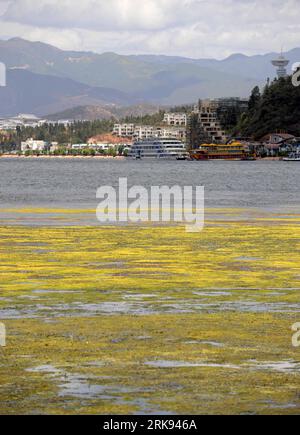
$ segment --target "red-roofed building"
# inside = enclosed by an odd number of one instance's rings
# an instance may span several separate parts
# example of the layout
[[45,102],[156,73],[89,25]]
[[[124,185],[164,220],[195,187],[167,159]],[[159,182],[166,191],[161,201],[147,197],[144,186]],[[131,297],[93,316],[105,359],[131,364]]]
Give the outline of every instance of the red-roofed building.
[[293,141],[295,140],[295,136],[285,133],[271,133],[264,136],[264,137],[260,139],[260,142],[267,144],[280,144],[288,142]]
[[283,153],[291,152],[297,139],[293,135],[286,133],[270,133],[261,138],[260,141],[266,153],[271,156],[277,156]]

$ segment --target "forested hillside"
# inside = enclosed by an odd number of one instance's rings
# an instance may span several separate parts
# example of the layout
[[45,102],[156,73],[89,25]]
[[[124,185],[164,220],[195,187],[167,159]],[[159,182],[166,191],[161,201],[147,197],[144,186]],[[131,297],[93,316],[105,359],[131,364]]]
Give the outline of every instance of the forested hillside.
[[271,132],[275,132],[281,130],[296,136],[300,136],[300,87],[295,87],[292,83],[291,77],[287,77],[289,78],[276,80],[265,87],[262,94],[258,87],[254,88],[250,99],[248,112],[242,115],[235,132],[237,134],[258,139]]

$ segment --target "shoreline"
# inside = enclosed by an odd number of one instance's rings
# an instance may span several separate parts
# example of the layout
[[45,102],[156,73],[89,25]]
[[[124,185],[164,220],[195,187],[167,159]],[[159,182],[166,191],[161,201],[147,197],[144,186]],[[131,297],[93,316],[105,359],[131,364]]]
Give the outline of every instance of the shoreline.
[[111,157],[113,156],[76,156],[66,155],[68,156],[42,155],[38,156],[32,155],[30,156],[20,155],[2,154],[4,155],[0,155],[0,159],[53,159],[85,159],[116,160],[124,160],[127,158],[123,156]]
[[[65,159],[70,160],[77,159],[84,160],[88,159],[105,160],[126,160],[126,156],[115,156],[117,157],[109,156],[74,156],[70,155],[62,156],[56,155],[58,156],[52,155],[42,155],[38,156],[34,155],[28,156],[22,155],[4,154],[0,155],[0,159],[22,159],[26,160],[35,159],[40,159],[44,160],[53,159]],[[284,159],[281,157],[267,157],[263,158],[257,158],[256,161],[281,161]],[[215,161],[242,161],[244,160],[228,159],[216,159]],[[209,161],[213,161],[215,160],[207,160]]]

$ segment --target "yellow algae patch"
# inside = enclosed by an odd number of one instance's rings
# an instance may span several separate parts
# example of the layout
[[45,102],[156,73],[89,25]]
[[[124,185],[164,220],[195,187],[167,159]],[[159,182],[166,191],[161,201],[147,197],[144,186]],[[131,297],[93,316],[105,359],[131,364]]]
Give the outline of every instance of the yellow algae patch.
[[271,216],[268,221],[211,221],[200,234],[188,234],[181,226],[163,227],[139,226],[109,227],[0,227],[0,321],[5,323],[7,331],[7,348],[0,348],[0,413],[84,413],[88,414],[145,413],[218,413],[291,414],[300,412],[299,386],[300,376],[300,355],[298,349],[292,347],[292,325],[300,320],[300,228],[298,219],[276,221]]
[[[8,321],[9,345],[2,354],[0,371],[1,393],[0,405],[1,413],[110,413],[139,413],[154,412],[211,414],[242,413],[267,414],[278,413],[283,414],[300,413],[300,401],[298,392],[300,372],[292,363],[298,355],[290,345],[289,318],[278,315],[239,313],[196,315],[153,315],[141,317],[131,316],[60,319],[54,323],[46,324],[37,320]],[[289,370],[281,370],[282,362],[288,363]],[[267,367],[275,363],[273,370]]]
[[53,228],[0,227],[0,294],[4,295],[29,294],[33,290],[50,290],[111,291],[110,296],[119,298],[123,291],[156,292],[170,292],[179,296],[190,290],[201,289],[281,289],[300,288],[300,227],[292,224],[279,227],[275,224],[266,226],[259,224],[232,222],[223,227],[208,226],[200,234],[187,234],[182,227],[87,227]]

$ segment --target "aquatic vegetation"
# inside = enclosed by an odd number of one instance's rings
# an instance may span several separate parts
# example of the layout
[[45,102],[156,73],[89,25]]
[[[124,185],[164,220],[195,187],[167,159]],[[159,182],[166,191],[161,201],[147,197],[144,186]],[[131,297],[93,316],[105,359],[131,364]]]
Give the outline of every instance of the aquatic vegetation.
[[259,217],[251,212],[239,219],[237,210],[222,211],[214,210],[202,233],[189,234],[180,226],[88,226],[4,226],[0,227],[0,320],[4,321],[8,332],[6,348],[0,348],[0,413],[175,413],[234,413],[280,414],[300,413],[299,383],[300,379],[299,350],[291,346],[291,325],[300,319],[300,215],[274,215]]

